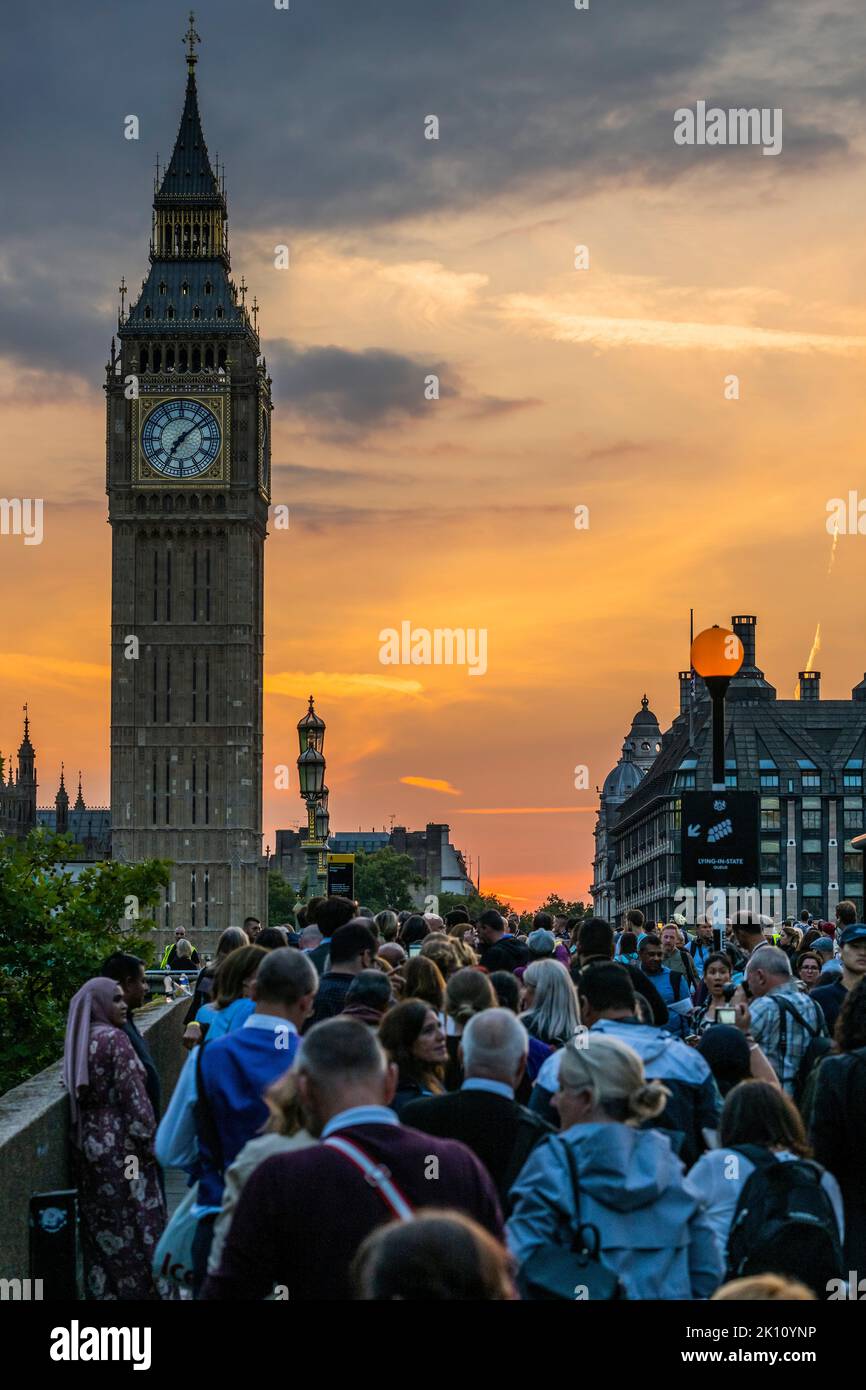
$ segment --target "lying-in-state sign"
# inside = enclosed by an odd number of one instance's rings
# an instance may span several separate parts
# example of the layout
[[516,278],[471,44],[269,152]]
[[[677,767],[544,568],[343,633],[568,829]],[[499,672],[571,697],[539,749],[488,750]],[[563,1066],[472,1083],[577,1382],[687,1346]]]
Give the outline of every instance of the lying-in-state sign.
[[759,842],[759,798],[757,793],[745,791],[696,791],[682,793],[681,848],[681,880],[684,885],[696,884],[701,880],[714,886],[746,887],[760,883]]

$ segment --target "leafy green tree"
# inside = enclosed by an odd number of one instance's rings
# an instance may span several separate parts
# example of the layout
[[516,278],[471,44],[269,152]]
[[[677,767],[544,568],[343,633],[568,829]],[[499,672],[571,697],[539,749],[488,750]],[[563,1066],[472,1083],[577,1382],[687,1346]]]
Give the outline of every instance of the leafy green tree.
[[369,854],[363,851],[357,851],[355,861],[355,897],[358,903],[375,911],[390,908],[397,911],[411,910],[414,906],[411,890],[424,882],[417,873],[411,856],[399,853],[389,846]]
[[78,849],[69,838],[35,830],[25,842],[0,843],[0,1094],[56,1060],[62,1054],[67,1008],[71,998],[113,950],[124,950],[152,960],[154,923],[147,915],[169,880],[169,864],[154,859],[134,866],[111,861],[86,867],[77,879],[56,867]]
[[457,907],[463,907],[467,909],[470,917],[474,920],[486,909],[491,908],[507,916],[512,912],[511,904],[495,895],[473,893],[469,895],[463,895],[447,892],[443,892],[438,895],[438,913],[443,916],[447,912]]
[[545,911],[551,914],[581,919],[585,916],[591,915],[591,910],[581,901],[568,901],[553,893],[549,893],[547,900],[537,908],[537,912]]
[[287,881],[279,871],[270,870],[268,876],[268,924],[280,925],[293,921],[295,904],[300,898],[303,902],[303,895]]

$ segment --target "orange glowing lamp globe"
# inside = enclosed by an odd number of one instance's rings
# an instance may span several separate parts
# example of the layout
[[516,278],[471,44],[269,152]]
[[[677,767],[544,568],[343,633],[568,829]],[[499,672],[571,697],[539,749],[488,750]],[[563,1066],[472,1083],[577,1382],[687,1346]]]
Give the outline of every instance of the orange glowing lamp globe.
[[731,631],[714,625],[698,634],[693,641],[691,648],[691,663],[695,671],[704,679],[732,679],[739,671],[744,661],[744,650],[741,640]]

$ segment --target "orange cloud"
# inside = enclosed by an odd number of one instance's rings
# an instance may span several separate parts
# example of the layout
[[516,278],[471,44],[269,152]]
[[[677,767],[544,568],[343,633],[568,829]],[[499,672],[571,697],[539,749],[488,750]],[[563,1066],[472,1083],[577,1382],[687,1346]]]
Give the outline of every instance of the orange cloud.
[[402,784],[424,788],[445,794],[455,796],[462,796],[462,791],[453,787],[449,781],[441,779],[433,779],[411,776],[404,776],[399,779]]

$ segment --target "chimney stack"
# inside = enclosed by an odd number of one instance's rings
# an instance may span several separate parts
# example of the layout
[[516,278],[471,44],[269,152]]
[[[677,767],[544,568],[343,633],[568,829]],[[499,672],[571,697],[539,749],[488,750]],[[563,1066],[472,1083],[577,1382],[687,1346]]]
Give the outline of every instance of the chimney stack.
[[679,688],[679,710],[680,714],[686,713],[688,710],[691,691],[691,685],[693,673],[691,669],[678,672]]
[[744,658],[742,671],[756,667],[756,630],[757,618],[751,614],[747,616],[732,616],[731,622],[733,630],[740,640],[744,649]]
[[799,679],[799,697],[801,701],[818,701],[820,697],[820,671],[802,671],[798,673]]

